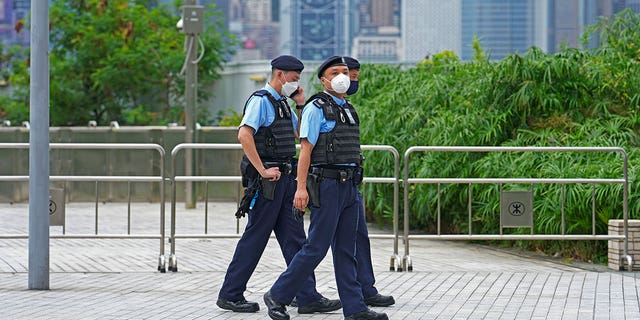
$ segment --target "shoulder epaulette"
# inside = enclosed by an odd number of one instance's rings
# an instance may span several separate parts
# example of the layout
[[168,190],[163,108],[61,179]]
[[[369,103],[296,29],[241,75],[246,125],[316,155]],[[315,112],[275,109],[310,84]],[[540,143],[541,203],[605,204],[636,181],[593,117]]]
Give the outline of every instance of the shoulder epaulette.
[[324,116],[326,120],[337,120],[337,110],[334,109],[333,104],[334,104],[331,96],[323,92],[321,92],[314,95],[309,99],[314,99],[313,104],[318,108],[322,109]]
[[259,96],[261,97],[266,95],[270,95],[270,94],[267,89],[263,89],[259,90],[253,93],[252,96],[255,95],[255,96]]
[[316,107],[321,108],[321,109],[325,107],[328,103],[324,100],[320,98],[317,98],[313,103]]

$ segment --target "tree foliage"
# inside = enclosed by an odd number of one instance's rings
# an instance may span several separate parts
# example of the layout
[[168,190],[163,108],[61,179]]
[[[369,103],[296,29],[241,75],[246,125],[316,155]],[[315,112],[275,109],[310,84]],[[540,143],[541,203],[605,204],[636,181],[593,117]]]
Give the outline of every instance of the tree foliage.
[[[175,7],[149,5],[156,1],[103,0],[60,0],[53,2],[50,10],[51,36],[50,59],[51,125],[84,125],[89,120],[97,120],[100,124],[115,120],[128,124],[139,124],[160,123],[180,120],[184,88],[184,76],[180,74],[185,58],[185,36],[174,27],[179,18],[179,1]],[[205,51],[198,65],[199,85],[203,87],[219,77],[218,72],[234,45],[233,36],[223,31],[221,13],[209,6],[206,11],[206,31],[200,35]],[[23,94],[22,101],[28,101],[28,90],[20,89],[16,93]],[[206,92],[199,90],[199,99],[206,99]],[[23,83],[12,83],[19,88]],[[24,106],[28,111],[28,102]]]
[[[24,87],[29,85],[28,79],[24,76],[28,71],[28,61],[24,58],[29,55],[29,50],[16,45],[7,47],[2,43],[0,43],[0,89],[6,92],[15,92],[15,95],[7,94],[0,95],[0,119],[16,120],[23,120],[28,118],[28,113],[26,113],[23,107],[28,101],[23,98],[25,95]],[[11,83],[20,85],[13,87],[8,87]]]

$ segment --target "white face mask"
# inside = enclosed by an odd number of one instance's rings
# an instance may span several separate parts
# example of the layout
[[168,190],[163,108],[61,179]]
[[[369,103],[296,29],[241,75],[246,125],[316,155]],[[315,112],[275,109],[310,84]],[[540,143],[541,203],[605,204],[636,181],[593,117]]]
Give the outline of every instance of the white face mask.
[[294,93],[298,88],[298,83],[297,81],[295,82],[285,82],[282,87],[282,94],[287,97],[290,97],[292,93]]
[[350,80],[348,76],[344,74],[340,74],[336,76],[331,80],[331,88],[337,93],[341,94],[346,93],[350,85]]

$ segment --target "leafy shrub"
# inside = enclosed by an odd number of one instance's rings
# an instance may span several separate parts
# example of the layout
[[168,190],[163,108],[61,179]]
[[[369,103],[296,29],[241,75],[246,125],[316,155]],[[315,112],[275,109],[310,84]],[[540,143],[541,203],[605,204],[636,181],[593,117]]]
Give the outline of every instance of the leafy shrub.
[[[363,64],[360,75],[361,89],[352,99],[364,124],[361,128],[362,144],[392,144],[402,153],[412,145],[458,146],[608,146],[624,148],[629,155],[629,213],[631,218],[639,218],[640,200],[634,192],[638,187],[637,178],[639,165],[638,142],[640,91],[640,56],[633,51],[640,42],[639,15],[626,11],[589,29],[591,33],[601,33],[601,45],[591,50],[565,48],[555,54],[547,54],[534,47],[523,54],[513,54],[498,62],[487,61],[478,45],[475,61],[462,62],[447,53],[434,56],[434,62],[424,61],[416,66],[404,69],[396,66]],[[611,153],[594,154],[570,153],[418,153],[411,155],[411,177],[477,177],[622,178],[622,156]],[[619,185],[574,185],[565,187],[566,234],[590,234],[592,230],[592,193],[595,194],[597,233],[606,233],[606,221],[621,218],[623,188]],[[535,233],[560,234],[562,223],[560,218],[562,185],[537,185],[532,187],[534,192]],[[472,217],[474,233],[499,233],[499,185],[473,185]],[[463,233],[468,231],[468,185],[443,185],[441,193],[444,233]],[[437,188],[432,185],[410,185],[411,228],[433,232],[436,227]],[[601,261],[606,254],[606,243],[598,242],[594,245],[559,242],[517,242],[522,246],[553,252],[557,251],[589,261]],[[392,186],[375,184],[366,188],[366,205],[380,221],[391,222]],[[365,170],[379,176],[393,175],[393,160],[387,155],[371,153],[365,162]],[[532,186],[506,186],[527,189]],[[530,232],[526,229],[511,232]]]

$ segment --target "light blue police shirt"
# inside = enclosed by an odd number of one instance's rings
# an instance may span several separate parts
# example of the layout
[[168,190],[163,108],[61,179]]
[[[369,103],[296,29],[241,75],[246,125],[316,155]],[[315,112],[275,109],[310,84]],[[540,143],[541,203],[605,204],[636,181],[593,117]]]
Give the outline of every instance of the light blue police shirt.
[[[254,129],[254,136],[260,127],[265,127],[270,125],[275,119],[275,109],[269,100],[267,96],[252,96],[247,103],[243,118],[239,127],[246,125]],[[283,99],[276,91],[276,90],[267,83],[263,89],[265,89],[277,100]],[[294,133],[297,129],[297,125],[298,119],[294,111],[291,111],[293,127],[294,127]]]

